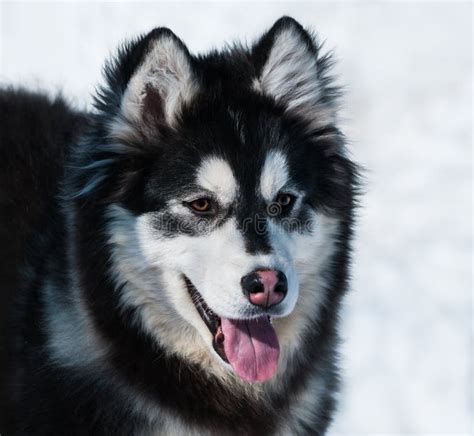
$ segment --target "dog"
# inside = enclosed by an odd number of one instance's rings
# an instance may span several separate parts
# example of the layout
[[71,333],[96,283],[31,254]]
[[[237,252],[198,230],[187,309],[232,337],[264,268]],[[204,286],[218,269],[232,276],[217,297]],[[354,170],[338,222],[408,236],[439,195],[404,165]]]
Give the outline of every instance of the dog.
[[323,435],[335,412],[339,381],[337,364],[338,312],[348,285],[354,217],[358,191],[358,166],[350,157],[337,117],[341,93],[330,74],[332,56],[323,54],[315,36],[290,17],[282,17],[251,46],[239,44],[195,57],[171,30],[162,27],[123,45],[104,68],[105,81],[95,95],[93,110],[84,113],[73,108],[62,96],[52,97],[20,89],[5,88],[0,92],[1,232],[2,256],[1,277],[4,314],[2,435]]

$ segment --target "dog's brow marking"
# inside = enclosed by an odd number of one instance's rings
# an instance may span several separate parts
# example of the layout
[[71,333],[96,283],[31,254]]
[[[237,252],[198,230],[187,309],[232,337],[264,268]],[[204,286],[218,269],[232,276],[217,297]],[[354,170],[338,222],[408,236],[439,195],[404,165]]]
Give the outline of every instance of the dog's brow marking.
[[203,160],[197,172],[197,182],[202,188],[216,193],[220,200],[225,203],[229,203],[234,199],[237,189],[237,183],[230,165],[224,159],[214,156]]
[[260,186],[261,193],[265,200],[269,202],[272,201],[278,192],[288,181],[289,176],[288,173],[288,166],[286,156],[280,151],[271,151],[267,156],[261,173]]

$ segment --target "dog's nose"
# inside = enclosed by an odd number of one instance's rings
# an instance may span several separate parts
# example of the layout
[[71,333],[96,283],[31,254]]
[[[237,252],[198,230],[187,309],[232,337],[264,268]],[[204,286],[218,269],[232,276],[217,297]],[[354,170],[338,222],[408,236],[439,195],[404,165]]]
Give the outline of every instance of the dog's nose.
[[269,308],[281,302],[285,297],[287,293],[287,279],[284,273],[277,270],[270,269],[268,270],[257,270],[243,277],[241,281],[241,285],[244,293],[252,304],[266,308]]

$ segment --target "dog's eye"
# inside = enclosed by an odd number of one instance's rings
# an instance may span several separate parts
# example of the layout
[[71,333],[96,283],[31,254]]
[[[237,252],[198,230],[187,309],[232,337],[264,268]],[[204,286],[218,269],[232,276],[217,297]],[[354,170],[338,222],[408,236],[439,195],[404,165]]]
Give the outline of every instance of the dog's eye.
[[213,207],[211,200],[207,198],[200,198],[195,200],[188,203],[187,203],[190,208],[196,212],[201,213],[207,213],[212,211]]
[[296,199],[294,195],[287,193],[279,193],[276,198],[274,202],[270,203],[267,207],[267,211],[269,215],[275,217],[280,215],[289,211],[293,205]]
[[296,197],[294,195],[286,193],[280,193],[277,197],[276,202],[283,208],[287,208],[291,207],[294,202]]

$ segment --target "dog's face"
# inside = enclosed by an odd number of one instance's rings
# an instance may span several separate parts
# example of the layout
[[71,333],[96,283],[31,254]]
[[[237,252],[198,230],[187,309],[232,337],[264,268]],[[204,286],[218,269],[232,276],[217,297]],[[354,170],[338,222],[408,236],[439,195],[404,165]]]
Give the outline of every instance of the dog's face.
[[[163,335],[193,331],[188,340],[202,342],[217,361],[229,363],[241,378],[248,381],[264,381],[277,372],[280,346],[295,345],[310,317],[317,316],[318,306],[324,299],[327,268],[335,249],[339,222],[350,201],[348,176],[340,135],[335,126],[335,115],[325,74],[326,60],[318,59],[318,49],[309,35],[294,20],[281,20],[249,51],[240,48],[206,58],[192,58],[182,43],[170,31],[160,30],[142,40],[142,54],[121,92],[119,111],[108,122],[109,152],[117,154],[111,159],[121,161],[123,172],[108,184],[121,195],[109,208],[110,236],[117,275],[133,285],[124,291],[124,304],[140,307],[143,324],[163,342]],[[173,342],[186,348],[182,338]]]
[[[287,157],[283,151],[269,151],[262,161],[246,159],[244,153],[234,162],[216,149],[216,153],[200,155],[188,159],[186,165],[170,164],[169,170],[181,177],[181,183],[171,182],[165,174],[165,168],[156,168],[157,176],[149,178],[149,183],[157,187],[168,186],[168,192],[162,193],[160,188],[150,188],[150,195],[159,197],[160,207],[141,215],[139,219],[140,238],[147,259],[175,272],[197,289],[208,306],[219,315],[231,319],[256,318],[265,315],[281,316],[289,314],[294,307],[298,293],[298,282],[293,259],[293,252],[300,219],[310,215],[303,193],[289,177]],[[246,276],[262,270],[263,276],[275,275],[267,279],[276,281],[274,285],[284,295],[278,296],[273,293],[274,289],[262,290],[268,300],[282,297],[278,304],[255,304],[251,300],[252,283],[244,284]],[[258,288],[257,282],[263,278],[256,277],[254,287]]]

